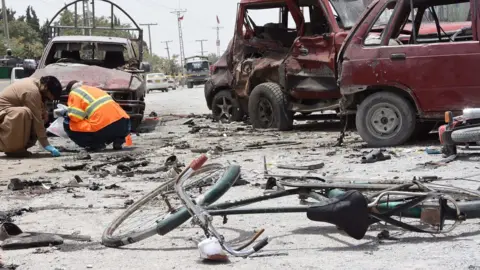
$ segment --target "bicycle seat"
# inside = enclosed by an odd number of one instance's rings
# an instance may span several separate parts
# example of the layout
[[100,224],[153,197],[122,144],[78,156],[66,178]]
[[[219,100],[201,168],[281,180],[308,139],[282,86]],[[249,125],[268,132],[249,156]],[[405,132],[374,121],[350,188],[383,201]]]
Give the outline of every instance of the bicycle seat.
[[331,199],[325,204],[314,205],[308,208],[307,213],[308,218],[313,221],[326,222],[335,225],[344,231],[350,236],[358,240],[363,238],[370,224],[367,199],[358,191],[354,190],[350,190],[341,195]]

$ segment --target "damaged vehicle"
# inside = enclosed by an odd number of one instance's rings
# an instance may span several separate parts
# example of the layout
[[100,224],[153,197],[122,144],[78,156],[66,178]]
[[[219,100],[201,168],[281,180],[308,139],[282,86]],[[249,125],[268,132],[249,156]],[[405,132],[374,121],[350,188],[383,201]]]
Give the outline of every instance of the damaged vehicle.
[[335,56],[347,34],[346,30],[352,27],[356,19],[365,8],[363,1],[353,0],[241,0],[238,9],[234,37],[223,56],[211,68],[211,79],[205,84],[205,95],[208,106],[214,117],[237,121],[242,119],[245,114],[249,115],[252,125],[256,128],[276,128],[280,130],[292,129],[294,113],[307,115],[313,112],[332,110],[338,110],[341,95],[337,86],[335,74]]
[[458,115],[464,108],[480,106],[479,90],[480,82],[476,69],[480,66],[477,57],[480,51],[477,21],[478,1],[428,0],[374,0],[349,34],[338,55],[338,76],[342,96],[342,114],[356,114],[355,120],[358,133],[367,144],[374,147],[396,146],[431,131],[439,121],[443,121],[444,111],[452,111]]
[[[77,0],[63,7],[50,21],[46,31],[46,47],[36,69],[32,70],[27,66],[23,67],[25,74],[18,72],[19,76],[27,74],[32,77],[38,78],[49,75],[57,77],[64,88],[72,80],[82,81],[84,84],[100,88],[110,94],[115,101],[125,110],[131,118],[131,130],[135,131],[142,121],[145,109],[146,84],[144,74],[151,69],[149,63],[143,62],[143,30],[132,20],[135,28],[115,28],[113,21],[110,27],[99,27],[94,24],[89,27],[82,27],[82,31],[89,35],[62,35],[63,30],[77,29],[79,25],[77,13],[77,4],[83,5],[83,1]],[[95,30],[109,30],[138,31],[138,38],[128,38],[90,35]],[[54,22],[56,17],[72,5],[75,10],[75,26],[67,26]],[[59,100],[47,103],[50,123],[53,119],[53,111],[58,103],[66,105],[69,96],[65,93]],[[131,19],[120,7],[109,1],[103,1],[111,4],[112,16],[115,8],[119,9]]]

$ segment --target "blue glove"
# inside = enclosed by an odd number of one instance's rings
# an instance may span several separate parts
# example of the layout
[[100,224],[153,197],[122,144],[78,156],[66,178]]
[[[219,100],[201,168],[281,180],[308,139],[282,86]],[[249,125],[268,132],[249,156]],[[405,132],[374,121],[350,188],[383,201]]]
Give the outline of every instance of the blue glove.
[[49,145],[45,147],[45,150],[49,151],[52,155],[54,157],[58,157],[60,156],[60,152],[54,147],[50,145]]

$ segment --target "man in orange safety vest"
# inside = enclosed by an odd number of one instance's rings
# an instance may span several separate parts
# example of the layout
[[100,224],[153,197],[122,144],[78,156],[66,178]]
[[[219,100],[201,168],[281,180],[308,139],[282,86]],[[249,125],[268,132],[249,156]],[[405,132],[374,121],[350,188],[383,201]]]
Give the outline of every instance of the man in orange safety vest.
[[130,117],[113,99],[107,92],[95,87],[84,85],[76,81],[70,81],[66,88],[68,95],[68,109],[58,109],[54,110],[54,115],[65,117],[64,128],[67,134],[71,140],[81,147],[94,151],[103,149],[108,145],[112,143],[115,150],[120,150],[125,142],[130,139]]

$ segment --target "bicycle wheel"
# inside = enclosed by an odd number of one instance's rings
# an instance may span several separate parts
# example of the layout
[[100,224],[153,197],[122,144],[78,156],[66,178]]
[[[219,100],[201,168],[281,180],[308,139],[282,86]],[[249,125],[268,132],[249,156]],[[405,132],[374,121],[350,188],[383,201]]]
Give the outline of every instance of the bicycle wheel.
[[[114,220],[111,223],[105,230],[102,236],[102,245],[110,247],[118,247],[138,242],[157,234],[164,235],[187,221],[191,216],[174,191],[174,180],[172,179],[152,191],[133,204],[123,213]],[[234,183],[240,177],[240,166],[236,165],[232,165],[225,169],[220,164],[208,164],[196,171],[185,185],[186,189],[189,191],[203,183],[204,184],[210,179],[218,177],[216,182],[203,195],[203,205],[208,205],[219,199]],[[175,196],[177,208],[172,206],[172,202],[165,198],[166,194]],[[136,220],[142,224],[135,226],[130,225]],[[145,218],[146,214],[151,217]],[[141,215],[139,219],[136,215]]]

